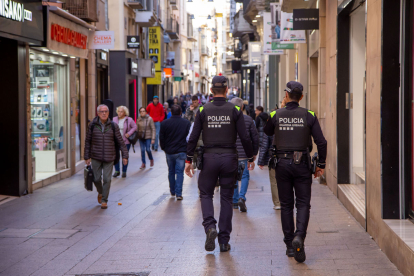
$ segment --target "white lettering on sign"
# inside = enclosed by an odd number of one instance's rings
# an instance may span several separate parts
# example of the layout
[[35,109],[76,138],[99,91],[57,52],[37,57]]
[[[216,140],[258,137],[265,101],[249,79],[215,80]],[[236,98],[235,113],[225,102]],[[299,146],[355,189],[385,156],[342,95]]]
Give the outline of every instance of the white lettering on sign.
[[138,68],[138,64],[137,63],[132,61],[131,64],[132,69],[137,69]]
[[208,116],[208,121],[218,122],[225,121],[230,121],[230,116]]
[[303,118],[279,118],[279,125],[280,123],[289,124],[302,124],[304,123]]
[[103,60],[107,60],[107,53],[101,52],[101,59]]
[[32,12],[24,9],[24,5],[10,0],[0,0],[0,16],[3,17],[13,20],[21,22],[25,22],[23,20],[32,21]]

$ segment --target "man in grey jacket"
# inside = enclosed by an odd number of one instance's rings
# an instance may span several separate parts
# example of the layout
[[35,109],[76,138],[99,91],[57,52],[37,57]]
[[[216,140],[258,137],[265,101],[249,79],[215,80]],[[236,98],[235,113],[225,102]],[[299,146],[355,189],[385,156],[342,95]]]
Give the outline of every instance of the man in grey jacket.
[[[237,186],[234,191],[233,200],[233,208],[238,210],[239,206],[241,212],[247,212],[246,201],[246,195],[249,183],[250,176],[247,164],[248,160],[247,156],[244,150],[239,136],[237,136],[236,146],[237,146],[239,165],[244,162],[245,168],[243,172],[240,188],[237,181]],[[253,120],[250,116],[243,114],[247,132],[252,142],[254,155],[254,161],[258,152],[259,146],[259,138],[258,133]],[[230,102],[242,109],[240,110],[244,110],[243,100],[235,96]]]

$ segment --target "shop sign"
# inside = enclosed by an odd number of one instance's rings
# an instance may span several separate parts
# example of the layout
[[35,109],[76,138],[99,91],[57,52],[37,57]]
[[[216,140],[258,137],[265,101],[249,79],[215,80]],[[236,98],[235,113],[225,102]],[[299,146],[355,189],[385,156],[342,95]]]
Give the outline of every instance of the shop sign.
[[140,47],[140,43],[139,36],[127,36],[127,48],[130,49],[139,49]]
[[107,54],[108,53],[104,52],[99,53],[101,54],[101,59],[106,61],[107,59]]
[[179,82],[184,78],[180,77],[174,77],[174,81],[177,81]]
[[314,30],[319,29],[319,9],[293,9],[293,29],[296,30]]
[[160,85],[162,84],[161,69],[161,31],[160,27],[149,27],[149,32],[148,37],[149,47],[148,45],[149,51],[149,55],[150,59],[152,59],[155,65],[155,77],[153,78],[147,78],[147,84],[156,85]]
[[293,13],[288,13],[282,12],[281,15],[281,23],[280,38],[280,42],[281,44],[292,43],[306,43],[306,35],[304,30],[294,30],[293,27]]
[[9,0],[0,0],[0,16],[13,20],[21,22],[28,21],[32,21],[32,13],[30,10],[24,9],[24,4]]
[[9,36],[13,36],[13,39],[29,42],[40,45],[44,38],[43,12],[42,1],[26,0],[20,0],[16,1],[8,0],[0,0],[0,37],[2,32]]
[[150,85],[157,85],[162,84],[162,72],[155,72],[155,77],[153,78],[147,78],[147,84]]
[[261,43],[259,42],[249,42],[248,45],[249,60],[249,64],[261,64]]
[[265,12],[263,15],[263,34],[264,32],[263,39],[263,54],[268,55],[280,55],[284,54],[284,49],[294,49],[294,44],[280,44],[281,24],[281,8],[279,3],[270,3],[271,12]]
[[168,68],[175,68],[175,51],[168,51],[166,54],[166,60],[165,67]]
[[88,37],[87,36],[77,32],[65,27],[63,27],[57,24],[51,24],[51,39],[56,41],[62,43],[76,47],[82,49],[87,49],[86,46]]
[[99,64],[105,65],[109,65],[109,53],[102,50],[97,50],[96,57],[97,57],[96,62]]
[[136,59],[130,59],[130,73],[131,75],[135,75],[138,76],[138,60]]
[[172,69],[170,68],[164,68],[165,79],[166,78],[172,77]]
[[86,59],[88,58],[88,42],[90,33],[88,28],[84,27],[58,15],[52,12],[49,12],[48,17],[48,21],[47,48],[54,51],[61,52],[73,56]]
[[114,35],[114,31],[95,31],[90,41],[89,45],[89,49],[114,49],[114,42],[115,38]]

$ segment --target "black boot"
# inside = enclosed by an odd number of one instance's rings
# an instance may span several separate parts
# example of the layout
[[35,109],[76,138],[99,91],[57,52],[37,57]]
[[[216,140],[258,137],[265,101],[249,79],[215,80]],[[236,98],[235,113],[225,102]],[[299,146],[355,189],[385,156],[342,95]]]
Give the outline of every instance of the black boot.
[[292,246],[294,250],[294,257],[297,262],[301,263],[305,261],[306,260],[306,256],[304,248],[304,243],[303,239],[299,236],[295,236],[295,237],[292,242]]
[[113,177],[117,177],[120,176],[120,172],[115,171],[115,174],[114,172]]
[[220,252],[225,252],[230,251],[231,247],[230,244],[226,243],[228,244],[220,244]]
[[208,251],[214,251],[215,247],[215,240],[218,234],[217,235],[217,230],[214,228],[210,228],[207,233],[206,235],[205,250]]
[[238,204],[240,208],[240,211],[243,212],[247,212],[247,208],[245,202],[246,201],[242,198],[240,198]]
[[294,257],[294,249],[292,247],[288,247],[286,250],[286,255],[289,257]]

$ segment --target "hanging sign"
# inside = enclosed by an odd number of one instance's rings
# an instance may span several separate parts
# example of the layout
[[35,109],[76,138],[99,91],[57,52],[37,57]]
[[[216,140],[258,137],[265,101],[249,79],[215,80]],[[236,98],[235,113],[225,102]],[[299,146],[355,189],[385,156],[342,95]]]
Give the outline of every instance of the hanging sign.
[[294,30],[293,27],[293,13],[288,13],[282,12],[281,15],[281,25],[280,42],[281,44],[292,43],[306,43],[306,35],[304,30]]
[[164,68],[165,79],[166,78],[172,77],[172,69],[170,68]]
[[270,55],[280,55],[284,54],[284,49],[294,49],[294,44],[280,44],[281,22],[281,12],[279,3],[270,3],[271,12],[265,12],[263,15],[263,34],[264,32],[263,39],[263,54]]
[[89,49],[114,49],[114,39],[115,41],[114,31],[95,31],[90,41],[89,45]]
[[140,47],[140,43],[139,36],[127,36],[127,48],[130,49],[139,49]]
[[294,9],[293,12],[293,29],[296,30],[314,30],[319,29],[319,9]]
[[162,84],[161,59],[161,31],[160,27],[149,27],[148,42],[149,40],[149,55],[150,59],[152,59],[155,65],[155,77],[153,78],[147,78],[147,84],[154,85],[158,85]]
[[261,64],[261,43],[259,42],[248,42],[249,63],[250,64]]

